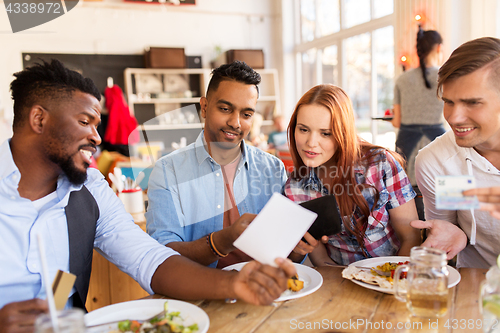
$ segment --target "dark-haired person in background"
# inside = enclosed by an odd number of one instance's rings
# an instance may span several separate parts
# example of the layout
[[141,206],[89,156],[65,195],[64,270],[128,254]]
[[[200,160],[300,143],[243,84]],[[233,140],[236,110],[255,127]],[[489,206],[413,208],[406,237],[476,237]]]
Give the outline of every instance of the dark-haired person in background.
[[251,260],[246,254],[234,248],[233,243],[254,217],[244,213],[258,214],[274,192],[280,192],[287,178],[283,163],[275,157],[257,148],[246,144],[244,140],[249,133],[255,112],[259,91],[260,75],[243,62],[236,61],[213,70],[206,96],[200,98],[201,114],[205,121],[204,128],[195,142],[158,160],[150,176],[148,190],[147,231],[153,238],[193,260],[202,264],[221,268],[235,263]]
[[287,277],[296,272],[291,262],[278,259],[279,269],[253,262],[240,272],[224,272],[202,266],[182,256],[152,239],[137,226],[98,170],[89,169],[90,159],[101,139],[97,132],[101,111],[99,102],[100,94],[92,81],[65,67],[55,59],[50,63],[38,64],[15,74],[16,79],[11,83],[14,112],[13,137],[0,145],[0,262],[0,332],[31,332],[36,315],[47,311],[47,303],[42,300],[46,296],[41,273],[36,236],[40,235],[45,240],[49,275],[53,277],[58,270],[69,271],[77,276],[67,307],[84,307],[88,290],[94,248],[132,277],[147,291],[183,299],[210,299],[239,298],[254,304],[268,304],[285,290]]
[[[393,126],[399,129],[396,141],[396,149],[407,161],[406,172],[418,195],[420,192],[416,184],[414,168],[414,162],[415,150],[419,142],[424,136],[432,141],[437,137],[445,133],[444,120],[442,113],[443,102],[436,96],[437,72],[442,61],[442,37],[437,31],[431,30],[425,31],[419,26],[416,47],[420,66],[405,72],[397,79],[394,89],[394,117],[392,121]],[[416,203],[420,220],[424,218],[421,196],[417,196]]]
[[444,134],[445,130],[443,126],[444,120],[442,115],[443,103],[436,95],[437,75],[442,56],[441,48],[442,46],[442,38],[438,32],[431,30],[425,31],[419,28],[416,45],[420,66],[405,72],[396,81],[394,92],[394,117],[392,121],[393,126],[399,129],[396,142],[396,146],[407,160],[409,158],[419,141],[425,135],[429,140],[433,140],[438,136]]

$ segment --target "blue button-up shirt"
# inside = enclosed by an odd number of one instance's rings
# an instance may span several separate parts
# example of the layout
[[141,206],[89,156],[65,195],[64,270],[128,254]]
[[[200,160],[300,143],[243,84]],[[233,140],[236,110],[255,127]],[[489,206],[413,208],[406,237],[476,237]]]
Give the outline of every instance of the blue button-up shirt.
[[[173,242],[196,240],[223,228],[224,198],[224,180],[220,165],[210,156],[205,148],[202,131],[195,142],[162,158],[157,161],[149,179],[148,192],[149,203],[146,215],[148,233],[162,244]],[[287,175],[283,163],[277,158],[255,147],[247,145],[242,141],[242,157],[237,167],[233,185],[234,198],[240,215],[247,213],[258,214],[270,198],[274,192],[280,192],[287,179]]]
[[[57,270],[69,271],[69,244],[67,222],[64,208],[68,204],[70,193],[81,189],[82,185],[76,186],[69,182],[64,175],[59,177],[56,190],[57,198],[49,202],[38,211],[31,200],[19,196],[18,186],[21,175],[12,158],[9,141],[5,141],[0,147],[0,230],[0,309],[7,303],[35,298],[45,298],[45,287],[42,282],[40,262],[36,235],[40,234],[44,240],[50,280],[55,277]],[[126,213],[122,203],[110,188],[101,173],[94,169],[88,169],[88,180],[84,184],[94,197],[99,207],[100,216],[97,222],[94,246],[103,256],[140,283],[147,292],[153,293],[150,286],[152,276],[160,264],[176,252],[159,244],[140,229],[134,222],[130,214]]]

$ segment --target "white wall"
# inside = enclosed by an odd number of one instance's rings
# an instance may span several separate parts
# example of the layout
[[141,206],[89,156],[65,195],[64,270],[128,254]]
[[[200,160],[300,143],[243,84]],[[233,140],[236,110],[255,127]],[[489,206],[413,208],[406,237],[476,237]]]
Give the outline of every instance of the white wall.
[[250,49],[264,49],[266,67],[273,68],[281,64],[281,56],[274,46],[280,38],[275,26],[281,18],[280,8],[275,1],[261,0],[197,0],[195,6],[181,6],[125,3],[119,0],[104,0],[100,2],[85,2],[81,0],[77,7],[61,17],[38,27],[12,34],[4,4],[0,4],[0,98],[5,108],[5,117],[11,122],[12,114],[12,105],[8,86],[13,78],[11,74],[22,69],[21,53],[26,52],[53,53],[118,54],[142,54],[146,46],[184,47],[186,55],[202,55],[204,67],[209,67],[209,62],[215,55],[215,47],[219,46],[223,51],[231,48]]

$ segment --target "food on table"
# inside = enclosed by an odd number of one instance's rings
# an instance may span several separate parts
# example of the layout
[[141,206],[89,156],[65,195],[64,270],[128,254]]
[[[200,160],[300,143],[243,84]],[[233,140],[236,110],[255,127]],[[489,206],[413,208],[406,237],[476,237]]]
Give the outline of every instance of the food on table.
[[[357,267],[353,265],[349,266],[342,271],[342,276],[347,279],[353,279],[361,281],[369,284],[376,285],[386,289],[392,289],[393,279],[395,270],[398,266],[410,263],[407,261],[405,262],[387,262],[381,265],[374,267]],[[406,279],[406,272],[404,272],[401,277]]]
[[390,289],[392,288],[392,284],[388,281],[386,277],[384,277],[377,275],[373,275],[371,271],[353,266],[349,266],[343,270],[342,275],[344,278],[352,280],[353,279],[374,285],[377,285],[383,288]]
[[164,307],[165,311],[163,316],[156,317],[148,321],[142,322],[134,320],[126,320],[118,322],[118,328],[120,332],[147,333],[190,333],[198,331],[198,326],[196,323],[189,326],[183,326],[183,320],[179,312],[168,312],[168,302],[165,302]]
[[[391,262],[387,262],[382,265],[379,265],[373,268],[372,267],[372,272],[381,276],[391,277],[390,278],[390,283],[394,277],[394,273],[397,267],[401,265],[408,264],[409,260],[404,262],[397,262],[399,263]],[[406,278],[407,274],[406,272],[403,272],[401,278]]]
[[287,281],[288,289],[295,292],[302,290],[304,287],[304,281],[300,280],[299,279],[297,274],[293,276]]

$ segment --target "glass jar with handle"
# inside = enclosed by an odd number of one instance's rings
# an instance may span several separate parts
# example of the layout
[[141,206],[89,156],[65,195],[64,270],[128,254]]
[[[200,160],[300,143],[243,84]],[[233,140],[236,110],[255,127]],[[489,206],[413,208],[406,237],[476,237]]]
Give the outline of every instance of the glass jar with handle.
[[448,287],[448,279],[449,273],[447,266],[446,253],[438,249],[423,247],[413,247],[411,250],[409,264],[399,266],[394,273],[394,277],[395,297],[400,301],[406,302],[407,307],[414,316],[433,318],[438,318],[444,316],[447,312],[449,306]]
[[480,292],[481,292],[480,299],[480,309],[483,316],[483,331],[489,333],[500,333],[500,270],[498,266],[492,266],[486,274],[486,279],[481,283]]

